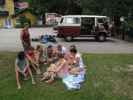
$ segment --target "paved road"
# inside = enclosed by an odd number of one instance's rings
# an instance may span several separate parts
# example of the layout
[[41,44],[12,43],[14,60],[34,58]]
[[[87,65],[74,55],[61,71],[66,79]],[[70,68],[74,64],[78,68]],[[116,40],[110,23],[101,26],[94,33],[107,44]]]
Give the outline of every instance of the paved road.
[[[123,41],[117,39],[113,39],[111,38],[106,42],[102,42],[104,43],[97,42],[91,39],[86,38],[86,39],[79,38],[81,39],[76,39],[72,42],[65,42],[60,39],[58,39],[58,43],[61,44],[66,45],[64,46],[68,47],[72,44],[75,44],[78,48],[80,52],[93,53],[133,53],[133,43],[131,43]],[[0,51],[18,51],[22,50],[22,47],[20,39],[20,29],[0,29]],[[30,30],[31,38],[37,37],[42,34],[53,34],[53,32],[52,28],[31,28]],[[32,45],[34,46],[39,43],[35,42],[32,42]],[[51,44],[53,43],[48,43]]]

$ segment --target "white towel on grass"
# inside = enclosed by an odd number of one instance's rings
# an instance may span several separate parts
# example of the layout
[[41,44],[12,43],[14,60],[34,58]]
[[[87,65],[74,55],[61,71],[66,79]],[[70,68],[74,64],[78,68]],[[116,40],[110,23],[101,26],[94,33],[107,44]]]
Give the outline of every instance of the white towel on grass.
[[68,75],[65,77],[64,77],[62,81],[63,81],[63,82],[66,86],[68,90],[75,89],[80,89],[81,85],[80,83],[84,82],[84,80],[85,72],[81,72],[80,74],[75,76],[76,75]]

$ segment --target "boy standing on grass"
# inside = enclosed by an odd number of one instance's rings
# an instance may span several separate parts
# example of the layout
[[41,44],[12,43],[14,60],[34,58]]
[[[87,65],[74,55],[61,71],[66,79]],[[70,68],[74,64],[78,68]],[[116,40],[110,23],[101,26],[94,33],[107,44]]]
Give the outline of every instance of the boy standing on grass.
[[35,83],[31,70],[29,66],[29,63],[25,56],[25,53],[23,52],[19,52],[16,59],[15,64],[16,80],[17,82],[18,89],[21,89],[20,79],[20,75],[24,76],[24,80],[27,80],[28,78],[29,73],[30,75],[32,80],[32,84],[36,84]]

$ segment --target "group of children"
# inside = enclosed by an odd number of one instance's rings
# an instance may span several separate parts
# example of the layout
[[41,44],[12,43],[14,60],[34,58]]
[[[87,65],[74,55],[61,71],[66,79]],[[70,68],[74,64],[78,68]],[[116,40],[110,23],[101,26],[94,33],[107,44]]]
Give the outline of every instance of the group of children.
[[15,61],[16,80],[17,82],[18,89],[21,89],[20,79],[20,75],[22,75],[24,78],[24,80],[27,80],[30,74],[32,82],[32,84],[34,84],[36,83],[32,74],[34,70],[36,74],[42,74],[42,72],[40,68],[41,66],[39,65],[44,64],[48,65],[45,72],[44,71],[43,76],[40,81],[45,81],[45,82],[50,84],[54,82],[55,78],[59,78],[63,79],[63,78],[68,76],[69,75],[77,75],[81,74],[79,73],[86,70],[85,69],[82,59],[82,58],[75,45],[71,45],[68,50],[66,47],[65,47],[61,45],[54,46],[50,45],[48,47],[44,48],[40,45],[36,45],[38,46],[35,48],[31,47],[27,50],[23,52],[24,51],[19,52]]

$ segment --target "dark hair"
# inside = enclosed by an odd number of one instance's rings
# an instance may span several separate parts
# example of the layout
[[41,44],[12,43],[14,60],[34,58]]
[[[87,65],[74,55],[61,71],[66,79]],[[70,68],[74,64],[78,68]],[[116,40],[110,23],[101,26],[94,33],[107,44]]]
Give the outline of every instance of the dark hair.
[[57,49],[60,50],[62,50],[62,45],[58,44],[60,45],[57,45]]
[[59,44],[56,46],[60,48],[63,46]]
[[36,50],[38,50],[42,48],[42,46],[41,45],[37,45],[36,48]]
[[58,57],[60,58],[64,58],[64,54],[60,53],[58,53]]
[[70,49],[74,49],[72,48],[76,49],[76,46],[75,45],[71,45],[70,48]]
[[35,50],[34,47],[30,46],[32,47],[29,47],[29,50]]
[[25,59],[25,53],[22,51],[18,53],[17,57],[20,61],[21,60]]
[[50,45],[46,48],[52,48],[54,46]]
[[75,48],[71,48],[70,51],[71,53],[75,53],[76,54],[77,53],[77,49]]

